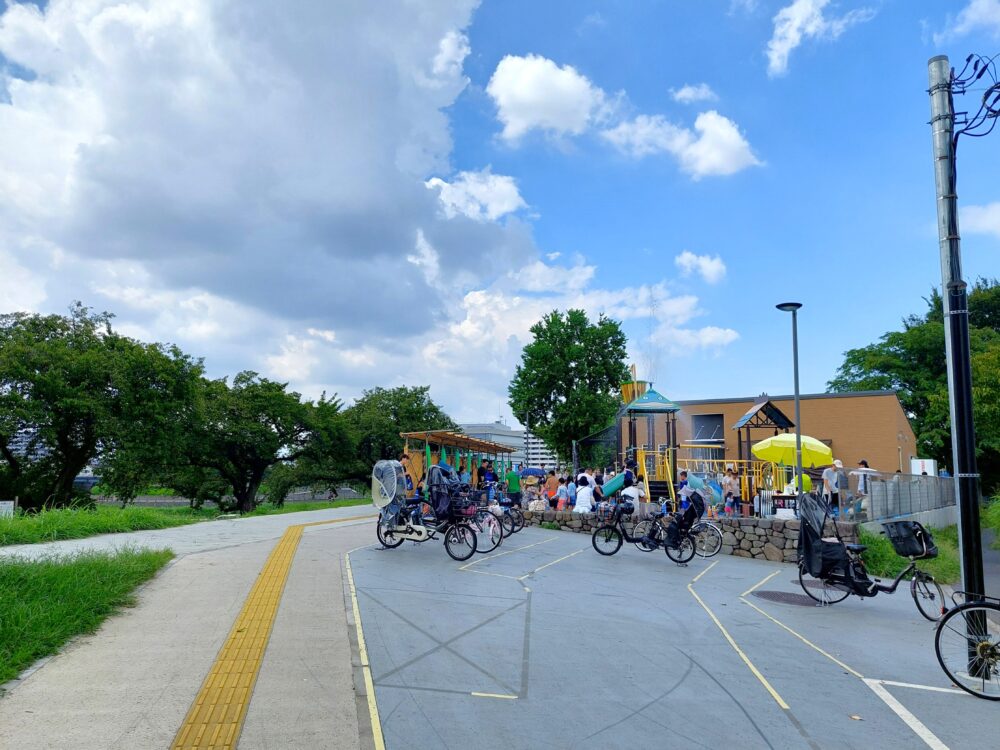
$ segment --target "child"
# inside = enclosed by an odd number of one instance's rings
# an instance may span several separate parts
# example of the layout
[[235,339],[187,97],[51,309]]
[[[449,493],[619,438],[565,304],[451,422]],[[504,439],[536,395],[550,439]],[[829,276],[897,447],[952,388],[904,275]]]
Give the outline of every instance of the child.
[[558,480],[558,487],[556,493],[556,500],[557,510],[566,510],[569,503],[569,493],[566,484],[566,479],[561,476]]

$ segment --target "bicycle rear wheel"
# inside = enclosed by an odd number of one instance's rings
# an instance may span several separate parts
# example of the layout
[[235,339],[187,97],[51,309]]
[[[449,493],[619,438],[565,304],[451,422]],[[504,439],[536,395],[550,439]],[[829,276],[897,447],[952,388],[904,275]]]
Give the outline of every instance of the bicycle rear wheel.
[[491,512],[486,510],[477,511],[474,519],[473,526],[478,537],[477,542],[477,552],[484,554],[491,552],[499,546],[503,539],[504,534],[500,520]]
[[396,522],[396,516],[388,519],[379,518],[377,522],[377,538],[384,548],[390,549],[395,548],[402,544],[404,539],[395,534]]
[[664,546],[665,553],[671,560],[680,565],[688,563],[696,555],[696,546],[693,537],[686,533],[681,539],[677,547]]
[[632,532],[632,537],[637,540],[633,543],[638,549],[647,553],[656,549],[656,545],[644,540],[650,536],[650,532],[654,530],[655,519],[645,518],[637,522]]
[[622,535],[618,529],[611,525],[603,525],[594,530],[592,537],[592,544],[595,550],[600,554],[607,556],[613,555],[618,552],[622,545],[623,541]]
[[514,526],[513,533],[517,533],[523,529],[525,524],[523,512],[520,507],[515,506],[510,509],[511,516],[514,522]]
[[959,606],[946,613],[939,622],[935,638],[935,650],[939,663],[952,682],[963,690],[986,700],[1000,701],[1000,623],[1000,605],[974,602]]
[[[812,579],[800,563],[799,568],[799,583],[804,592],[821,606],[831,605],[844,600],[851,593],[847,590],[831,584],[824,580]],[[812,585],[807,585],[807,576],[809,581]]]
[[465,561],[474,555],[477,549],[477,536],[474,530],[466,522],[451,524],[445,532],[444,545],[449,556],[458,561]]
[[515,533],[515,523],[512,515],[506,512],[498,516],[505,536],[509,536]]
[[691,532],[695,539],[696,552],[700,556],[707,559],[719,553],[722,545],[722,533],[716,526],[706,523],[699,523],[693,527]]
[[931,621],[938,621],[947,610],[944,593],[941,587],[932,576],[917,570],[911,580],[911,593],[918,610],[922,616]]

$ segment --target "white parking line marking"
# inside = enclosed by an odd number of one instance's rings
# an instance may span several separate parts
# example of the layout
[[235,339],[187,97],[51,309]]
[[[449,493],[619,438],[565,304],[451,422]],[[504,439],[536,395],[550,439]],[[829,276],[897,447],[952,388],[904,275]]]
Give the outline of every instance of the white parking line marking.
[[467,570],[472,566],[481,562],[510,554],[555,540],[557,537],[553,536],[541,541],[515,548],[499,553],[478,558],[458,568],[460,570]]
[[933,750],[949,750],[949,748],[893,696],[889,692],[879,680],[864,678],[863,682],[871,688],[908,727],[929,747]]
[[581,549],[574,552],[547,563],[522,576],[517,578],[516,580],[521,581],[548,567],[556,564],[572,557],[584,551],[584,549]]
[[959,695],[967,697],[974,697],[964,691],[954,688],[946,688],[887,680],[877,680],[880,684],[885,685],[908,688],[937,692],[947,693]]
[[507,694],[501,694],[478,692],[471,692],[470,695],[476,697],[511,700],[516,700],[519,696]]

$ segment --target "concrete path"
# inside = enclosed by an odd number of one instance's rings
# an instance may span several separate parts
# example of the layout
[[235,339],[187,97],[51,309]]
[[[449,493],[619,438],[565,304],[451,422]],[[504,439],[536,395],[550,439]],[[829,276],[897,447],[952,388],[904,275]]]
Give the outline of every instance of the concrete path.
[[[112,549],[127,544],[180,549],[181,556],[138,592],[138,605],[108,620],[95,635],[82,637],[21,680],[9,684],[0,702],[0,750],[142,750],[169,747],[264,563],[288,525],[370,513],[370,506],[351,508],[201,524],[164,530],[24,547],[30,554],[60,553],[75,549]],[[373,523],[368,519],[306,529],[294,559],[239,744],[242,750],[277,748],[354,748],[360,745],[352,660],[344,599],[343,558],[346,551],[374,541]]]
[[1000,550],[992,548],[992,544],[995,538],[995,532],[991,529],[984,529],[982,538],[985,592],[991,596],[1000,598]]
[[102,535],[75,540],[66,540],[40,544],[0,546],[0,555],[16,555],[32,559],[53,554],[69,554],[86,550],[111,550],[129,547],[170,548],[179,557],[190,554],[279,538],[289,526],[317,521],[355,517],[375,518],[376,513],[371,505],[363,505],[275,515],[210,521],[166,529]]

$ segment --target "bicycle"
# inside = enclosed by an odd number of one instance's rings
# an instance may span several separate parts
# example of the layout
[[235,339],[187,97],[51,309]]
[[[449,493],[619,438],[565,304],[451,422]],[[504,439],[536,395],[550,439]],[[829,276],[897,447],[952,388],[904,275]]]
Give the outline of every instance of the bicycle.
[[[829,606],[841,602],[852,594],[865,598],[873,597],[880,593],[893,594],[905,577],[910,576],[910,592],[918,611],[927,620],[935,622],[947,611],[943,590],[932,575],[917,566],[917,560],[937,557],[938,551],[929,532],[916,521],[890,521],[882,524],[897,554],[909,559],[909,563],[888,585],[870,577],[861,555],[868,545],[844,543],[838,536],[835,540],[823,538],[822,534],[830,510],[826,503],[806,494],[800,501],[800,529],[798,577],[802,590],[820,606]],[[807,576],[816,580],[808,581]]]
[[[640,537],[629,533],[623,521],[624,517],[633,515],[634,509],[631,503],[620,503],[613,508],[609,523],[604,524],[595,529],[592,535],[592,545],[599,554],[607,556],[616,554],[620,549],[624,541],[634,544],[645,544],[648,548],[643,551],[650,551],[662,547],[669,558],[679,565],[686,565],[696,554],[695,542],[689,531],[681,533],[675,540],[671,538],[661,523],[652,524],[648,534]],[[657,513],[657,520],[665,515]]]
[[[722,543],[722,531],[712,522],[704,520],[698,520],[691,528],[689,532],[695,539],[696,554],[704,559],[710,558],[716,555],[721,551]],[[666,501],[661,503],[661,513],[648,515],[638,521],[633,529],[633,537],[644,537],[648,536],[653,523],[657,522],[669,515]],[[635,546],[642,551],[651,551],[656,548],[639,542]]]
[[966,601],[949,610],[938,623],[935,636],[935,652],[940,665],[953,684],[976,697],[1000,702],[1000,599],[987,596],[977,596],[971,601],[967,600],[971,595],[964,592],[956,592],[955,599],[965,597]]
[[514,504],[506,495],[506,485],[499,483],[487,483],[487,490],[494,490],[492,499],[500,506],[501,510],[499,517],[505,536],[509,536],[522,530],[525,524],[523,513],[519,505]]

